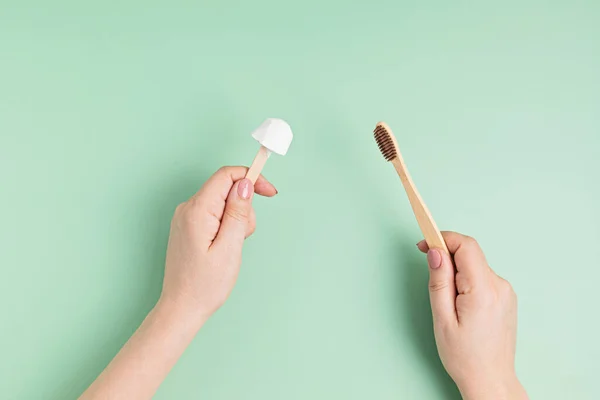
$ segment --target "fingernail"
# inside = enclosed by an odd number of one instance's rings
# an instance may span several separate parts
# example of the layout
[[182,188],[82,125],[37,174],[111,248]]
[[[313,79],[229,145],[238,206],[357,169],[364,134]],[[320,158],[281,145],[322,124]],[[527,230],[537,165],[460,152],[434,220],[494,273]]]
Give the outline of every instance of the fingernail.
[[245,200],[249,199],[251,195],[251,191],[253,190],[252,185],[253,187],[252,182],[248,179],[244,179],[239,183],[238,188],[238,194],[241,198]]
[[425,240],[423,240],[419,241],[416,245],[417,247],[421,247],[422,244],[424,244]]
[[277,189],[275,189],[276,193],[276,195],[279,193]]
[[432,249],[428,251],[427,255],[427,259],[429,267],[433,269],[436,269],[442,266],[442,256],[440,252],[436,249]]

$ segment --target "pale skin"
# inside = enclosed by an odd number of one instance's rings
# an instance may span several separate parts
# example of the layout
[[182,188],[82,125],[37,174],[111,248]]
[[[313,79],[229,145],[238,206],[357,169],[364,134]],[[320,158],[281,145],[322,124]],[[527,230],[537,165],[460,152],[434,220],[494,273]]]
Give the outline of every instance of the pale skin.
[[[254,185],[245,178],[246,167],[224,167],[215,173],[192,198],[178,206],[173,217],[167,253],[163,288],[159,301],[135,333],[97,379],[79,399],[151,399],[162,382],[202,326],[224,303],[233,289],[239,273],[244,240],[254,232],[256,222],[251,200],[255,194],[270,197],[278,194],[274,186],[261,176]],[[444,238],[454,259],[437,249],[429,249],[423,241],[417,245],[420,250],[427,253],[430,275],[430,293],[437,347],[444,366],[457,385],[464,399],[528,399],[517,378],[514,367],[516,335],[516,297],[509,283],[495,274],[488,265],[481,249],[474,239],[452,232],[444,232]]]
[[517,378],[514,365],[515,361],[517,317],[517,299],[510,283],[496,275],[487,262],[484,254],[475,239],[453,232],[443,232],[443,236],[452,257],[438,249],[429,249],[424,240],[417,245],[420,250],[426,253],[430,274],[429,289],[437,348],[444,367],[457,385],[464,399],[486,400],[491,399],[528,399],[527,394]]

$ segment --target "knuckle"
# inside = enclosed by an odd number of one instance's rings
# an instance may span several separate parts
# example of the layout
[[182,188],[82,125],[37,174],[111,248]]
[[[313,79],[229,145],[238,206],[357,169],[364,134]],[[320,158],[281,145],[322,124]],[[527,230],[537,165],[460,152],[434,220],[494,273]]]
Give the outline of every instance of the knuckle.
[[513,288],[511,284],[506,280],[502,278],[500,278],[501,280],[501,286],[506,293],[511,293],[513,292]]
[[250,224],[248,228],[246,237],[248,237],[252,236],[255,232],[256,228],[256,225],[254,224]]
[[446,289],[449,287],[449,283],[445,281],[430,281],[429,286],[429,290],[432,292],[438,292]]
[[175,209],[174,215],[177,216],[181,215],[183,212],[183,208],[185,207],[185,203],[179,203]]
[[215,174],[216,175],[222,176],[226,176],[230,174],[231,168],[230,166],[221,166],[223,167],[219,168]]
[[463,273],[459,272],[457,272],[455,276],[455,282],[458,293],[463,294],[468,294],[472,291],[473,285],[472,280],[468,276]]
[[466,236],[465,239],[465,244],[470,247],[478,247],[479,245],[476,239],[470,236]]
[[516,293],[512,285],[508,282],[507,283],[507,290],[506,288],[509,297],[512,298],[516,299],[517,297]]
[[184,213],[185,203],[180,203],[175,209],[173,216],[171,220],[171,225],[174,226],[178,225],[181,220]]
[[500,278],[499,286],[500,292],[503,297],[512,299],[516,299],[516,292],[515,292],[513,287],[510,282],[502,278]]
[[515,294],[515,292],[513,286],[507,281],[505,281],[505,290],[511,295]]

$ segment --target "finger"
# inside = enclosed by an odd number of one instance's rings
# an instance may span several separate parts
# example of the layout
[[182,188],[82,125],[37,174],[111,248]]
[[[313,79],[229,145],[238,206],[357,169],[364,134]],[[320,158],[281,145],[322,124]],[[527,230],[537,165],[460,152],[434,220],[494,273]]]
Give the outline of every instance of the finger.
[[248,179],[242,179],[234,184],[230,191],[225,207],[218,233],[211,247],[217,248],[226,247],[231,254],[240,254],[251,221],[252,205],[252,198],[254,191],[252,182]]
[[[459,294],[465,294],[477,287],[485,287],[486,277],[490,272],[484,253],[475,239],[471,237],[454,232],[442,232],[443,237],[454,260],[454,264],[457,272],[455,282],[456,288]],[[423,252],[429,251],[429,248],[424,240],[416,245]]]
[[[487,273],[489,273],[489,268],[484,254],[481,248],[475,239],[455,232],[441,232],[450,252],[453,256],[457,272],[461,277],[460,281],[468,284],[473,287],[480,283],[484,282]],[[459,292],[462,293],[471,288],[466,288],[458,287]]]
[[446,325],[458,323],[456,309],[456,300],[455,273],[453,264],[450,256],[445,252],[438,249],[430,249],[427,254],[427,258],[430,274],[429,287],[430,299],[434,323]]
[[[469,275],[475,275],[482,271],[484,272],[488,269],[487,265],[487,261],[481,248],[474,238],[454,232],[444,231],[442,234],[451,255],[453,255],[457,271],[463,271]],[[429,247],[424,239],[416,245],[424,253],[428,253]]]
[[[248,169],[247,167],[237,166],[236,167],[229,166],[221,168],[207,180],[200,190],[193,196],[196,197],[218,198],[225,202],[234,183],[235,182],[242,179],[246,176]],[[267,197],[272,197],[278,193],[274,186],[265,178],[261,175],[254,186],[255,193]]]
[[278,192],[274,185],[270,183],[267,179],[260,175],[255,184],[254,189],[255,193],[265,197],[272,197],[278,194]]
[[[456,288],[460,294],[469,293],[473,288],[484,285],[486,275],[490,272],[484,253],[475,239],[471,237],[454,232],[442,232],[443,237],[454,260],[454,264],[457,272],[456,279]],[[423,240],[417,244],[419,250],[426,252],[430,249]]]
[[429,248],[425,240],[423,240],[416,244],[418,248],[421,252],[426,253],[429,251]]

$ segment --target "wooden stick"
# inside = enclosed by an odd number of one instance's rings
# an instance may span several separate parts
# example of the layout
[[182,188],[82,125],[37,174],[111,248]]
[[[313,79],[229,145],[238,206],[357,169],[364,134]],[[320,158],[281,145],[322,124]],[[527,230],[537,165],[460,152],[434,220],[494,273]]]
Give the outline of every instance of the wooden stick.
[[432,216],[417,190],[415,185],[410,176],[400,153],[398,151],[398,156],[391,161],[399,175],[408,197],[415,216],[429,248],[436,248],[441,249],[449,254],[447,246]]
[[261,146],[252,164],[247,173],[246,178],[252,181],[253,184],[255,184],[263,169],[271,153],[265,146]]

